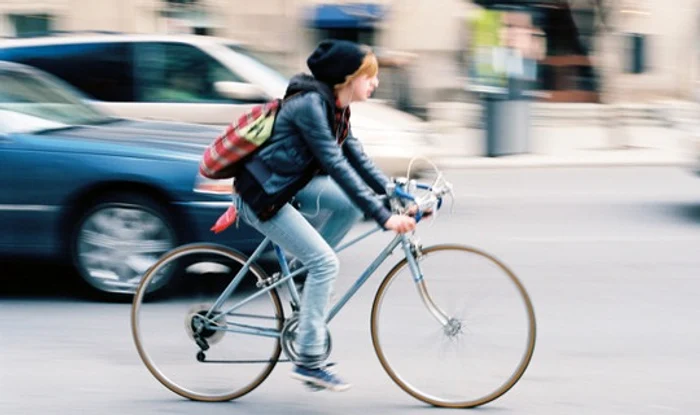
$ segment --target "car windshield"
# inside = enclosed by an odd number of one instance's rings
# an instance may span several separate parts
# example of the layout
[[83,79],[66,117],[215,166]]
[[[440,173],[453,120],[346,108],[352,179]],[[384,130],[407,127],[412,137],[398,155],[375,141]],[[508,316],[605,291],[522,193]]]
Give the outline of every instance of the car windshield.
[[59,83],[53,81],[49,78],[21,71],[2,71],[0,75],[0,133],[36,132],[49,129],[70,127],[78,125],[93,125],[108,122],[113,119],[86,104],[76,95]]
[[268,56],[266,56],[262,53],[245,48],[239,45],[232,44],[226,46],[230,49],[241,55],[247,59],[249,64],[254,67],[256,71],[264,72],[268,76],[275,78],[286,85],[288,78],[294,75],[280,65],[274,63],[272,59]]

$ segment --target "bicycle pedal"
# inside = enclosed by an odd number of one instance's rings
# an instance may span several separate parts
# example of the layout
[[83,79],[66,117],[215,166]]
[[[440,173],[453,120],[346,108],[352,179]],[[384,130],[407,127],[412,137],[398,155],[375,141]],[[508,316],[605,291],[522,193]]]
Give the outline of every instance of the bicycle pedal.
[[326,389],[325,387],[306,381],[308,382],[304,382],[304,384],[310,391],[315,392],[321,391]]

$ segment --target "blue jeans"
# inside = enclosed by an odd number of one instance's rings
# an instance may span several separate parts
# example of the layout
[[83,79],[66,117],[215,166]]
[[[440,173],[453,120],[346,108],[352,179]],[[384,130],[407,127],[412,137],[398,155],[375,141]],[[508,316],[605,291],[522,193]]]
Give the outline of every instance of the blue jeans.
[[333,284],[339,272],[339,262],[337,256],[333,250],[361,217],[361,213],[342,190],[330,177],[321,176],[315,178],[295,196],[300,205],[299,211],[287,203],[273,218],[266,221],[260,221],[252,210],[242,201],[238,200],[241,218],[281,247],[287,253],[295,257],[308,268],[308,272],[301,300],[298,331],[296,340],[299,353],[303,356],[302,365],[311,368],[319,367],[324,363],[320,357],[324,353],[326,346],[326,324],[327,308]]

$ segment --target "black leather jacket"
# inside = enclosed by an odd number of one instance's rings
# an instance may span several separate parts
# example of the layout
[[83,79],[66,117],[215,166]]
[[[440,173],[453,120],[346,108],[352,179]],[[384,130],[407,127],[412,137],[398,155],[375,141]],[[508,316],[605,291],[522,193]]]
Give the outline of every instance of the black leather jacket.
[[268,142],[247,161],[236,178],[235,186],[242,199],[253,209],[261,220],[269,219],[317,174],[329,174],[362,211],[383,226],[391,215],[379,196],[385,194],[385,185],[390,181],[374,164],[364,152],[361,143],[350,133],[340,147],[333,132],[335,99],[331,88],[308,75],[297,75],[291,80],[285,96],[289,98],[284,102],[277,116],[272,135]]

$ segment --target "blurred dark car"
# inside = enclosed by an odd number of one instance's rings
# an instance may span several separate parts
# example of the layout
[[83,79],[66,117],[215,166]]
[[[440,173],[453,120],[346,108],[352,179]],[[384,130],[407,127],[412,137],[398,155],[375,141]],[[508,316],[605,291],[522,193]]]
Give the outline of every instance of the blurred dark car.
[[93,293],[118,296],[133,293],[144,271],[168,250],[180,244],[196,241],[218,242],[249,253],[262,240],[259,234],[241,223],[239,228],[216,235],[208,230],[230,204],[231,181],[209,181],[198,175],[198,163],[205,147],[220,132],[218,128],[183,123],[149,122],[109,117],[86,103],[85,97],[61,81],[35,69],[23,65],[0,61],[0,214],[0,255],[4,258],[50,258],[71,262]]

